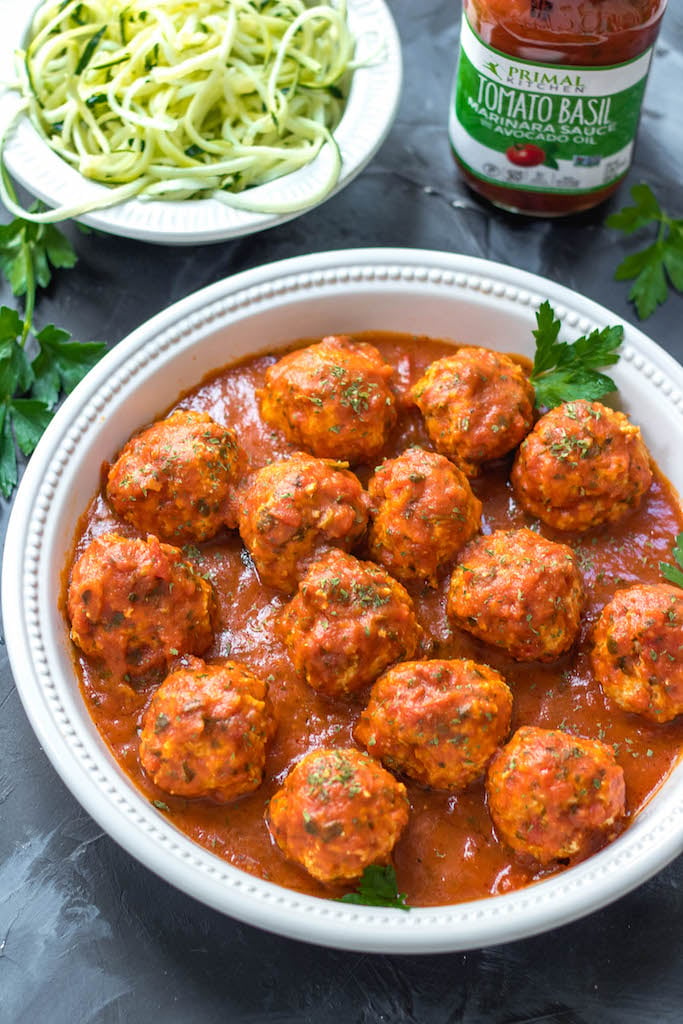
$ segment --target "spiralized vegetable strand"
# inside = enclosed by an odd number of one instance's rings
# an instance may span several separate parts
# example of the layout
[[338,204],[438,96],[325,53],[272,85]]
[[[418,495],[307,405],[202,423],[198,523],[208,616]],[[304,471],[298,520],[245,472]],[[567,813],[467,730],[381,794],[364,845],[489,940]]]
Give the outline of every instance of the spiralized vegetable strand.
[[[341,170],[341,156],[332,134],[341,116],[356,45],[347,23],[346,0],[311,3],[294,0],[114,0],[46,0],[36,12],[27,51],[16,54],[19,84],[29,115],[50,147],[85,177],[113,187],[89,204],[29,215],[45,223],[112,205],[124,197],[213,198],[240,209],[279,213],[294,212],[320,200],[334,188]],[[330,147],[329,174],[314,193],[291,204],[257,201],[248,191],[313,161],[325,145]]]

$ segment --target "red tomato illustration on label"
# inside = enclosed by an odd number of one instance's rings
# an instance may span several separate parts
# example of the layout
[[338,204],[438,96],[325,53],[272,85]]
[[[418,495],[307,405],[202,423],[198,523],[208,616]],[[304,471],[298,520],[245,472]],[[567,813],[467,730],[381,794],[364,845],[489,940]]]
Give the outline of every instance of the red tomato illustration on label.
[[546,156],[545,151],[536,145],[531,143],[517,143],[507,148],[506,153],[507,159],[512,163],[518,166],[527,167],[532,167],[544,163]]

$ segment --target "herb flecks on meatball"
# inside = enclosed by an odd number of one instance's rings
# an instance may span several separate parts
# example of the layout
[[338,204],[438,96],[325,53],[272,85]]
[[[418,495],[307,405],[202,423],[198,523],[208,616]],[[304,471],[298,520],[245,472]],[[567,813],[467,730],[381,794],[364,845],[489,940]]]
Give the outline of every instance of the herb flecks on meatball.
[[437,586],[439,574],[453,562],[459,551],[479,530],[482,507],[461,470],[443,455],[412,446],[395,459],[388,460],[378,467],[368,483],[368,491],[372,500],[369,546],[371,556],[401,581],[420,579],[432,586]]
[[372,562],[363,561],[334,548],[310,564],[293,598],[280,614],[276,628],[287,647],[294,667],[314,690],[329,697],[349,697],[375,680],[384,670],[397,661],[415,656],[423,637],[423,631],[417,620],[412,600],[406,590],[383,569]]
[[289,773],[282,787],[270,800],[267,819],[272,836],[286,857],[297,863],[316,879],[326,884],[357,879],[369,865],[389,863],[391,853],[409,819],[409,805],[405,787],[375,760],[354,748],[314,750],[301,759]]
[[529,529],[499,531],[472,541],[463,551],[451,578],[447,603],[447,613],[452,623],[488,643],[500,648],[519,661],[554,661],[569,649],[578,635],[584,596],[582,579],[572,550],[566,545],[549,541]]
[[525,726],[517,731],[507,745],[495,755],[489,766],[486,785],[489,809],[497,832],[512,849],[532,857],[543,865],[557,860],[582,858],[613,837],[625,812],[625,788],[623,771],[616,761],[612,748],[597,740],[574,736],[561,731]]
[[618,591],[603,609],[594,629],[592,659],[595,675],[605,693],[626,711],[638,714],[653,722],[668,722],[683,713],[683,590],[667,584],[642,584]]
[[639,429],[622,413],[595,402],[578,400],[558,406],[541,417],[518,451],[511,475],[515,495],[523,509],[555,529],[567,531],[584,531],[603,524],[617,522],[639,506],[652,481],[650,459]]
[[395,398],[389,384],[394,371],[382,358],[378,350],[368,343],[355,341],[345,336],[329,336],[318,343],[287,354],[267,370],[263,389],[259,392],[261,415],[268,424],[282,431],[289,440],[319,457],[339,459],[353,463],[374,459],[381,451],[397,418]]
[[348,550],[360,540],[366,530],[368,498],[356,476],[345,468],[345,464],[297,453],[289,459],[265,466],[251,477],[242,494],[239,513],[239,529],[243,542],[250,553],[263,583],[288,592],[294,589],[304,570],[307,562],[327,548],[336,547]]
[[144,540],[108,533],[93,539],[74,564],[68,590],[67,605],[73,641],[86,655],[102,664],[106,674],[115,680],[131,682],[145,681],[163,674],[180,654],[201,654],[212,644],[215,603],[212,585],[197,574],[178,548],[162,543],[153,535]]
[[222,527],[236,527],[235,489],[245,471],[246,460],[238,445],[233,431],[218,424],[205,412],[178,410],[166,419],[155,423],[128,441],[109,471],[106,488],[107,498],[114,511],[141,533],[151,533],[174,543],[202,542],[215,536]]
[[512,694],[501,674],[487,666],[463,659],[404,662],[388,670],[373,685],[369,702],[355,729],[354,738],[390,769],[404,774],[430,788],[456,791],[466,787],[483,773],[489,760],[508,736],[512,707]]
[[452,459],[470,476],[477,475],[483,463],[503,457],[516,448],[531,428],[534,416],[534,390],[522,367],[508,356],[485,348],[463,346],[453,354],[433,362],[413,388],[413,397],[423,415],[429,436],[438,451]]
[[167,676],[155,692],[143,717],[140,738],[140,760],[145,770],[157,786],[169,794],[190,798],[205,798],[221,803],[229,802],[258,788],[262,784],[267,745],[276,728],[268,700],[266,684],[243,665],[232,661],[209,665],[193,657],[182,667]]

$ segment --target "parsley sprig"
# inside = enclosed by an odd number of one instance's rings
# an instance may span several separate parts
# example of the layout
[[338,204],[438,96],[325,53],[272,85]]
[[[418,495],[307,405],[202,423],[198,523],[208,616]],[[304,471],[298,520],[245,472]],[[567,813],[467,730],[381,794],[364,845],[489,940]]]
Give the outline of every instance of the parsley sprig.
[[18,480],[17,448],[27,457],[33,452],[52,415],[62,393],[68,394],[104,353],[106,346],[99,342],[83,343],[72,340],[69,332],[50,324],[36,332],[33,323],[37,291],[51,282],[53,268],[71,268],[76,262],[76,255],[68,239],[53,225],[43,225],[16,218],[10,224],[0,225],[0,268],[16,297],[24,300],[23,320],[17,311],[6,306],[0,306],[0,492],[6,499],[10,496]]
[[573,342],[562,342],[558,340],[561,324],[550,303],[546,300],[540,306],[536,313],[537,329],[532,332],[536,340],[536,349],[531,378],[536,394],[536,405],[540,408],[552,408],[562,403],[579,399],[596,400],[617,389],[611,377],[598,372],[598,368],[616,363],[619,358],[618,350],[623,340],[623,328],[618,325],[597,329]]
[[662,574],[668,581],[683,588],[683,531],[677,535],[672,553],[678,567],[669,564],[664,562],[659,562],[659,567]]
[[406,895],[398,892],[397,880],[394,868],[390,866],[369,865],[364,871],[356,891],[340,897],[341,902],[371,906],[384,907],[391,907],[407,911],[411,909],[406,902]]
[[654,242],[627,256],[616,269],[615,276],[616,280],[634,280],[628,298],[634,303],[639,319],[647,319],[668,297],[670,284],[677,292],[683,292],[683,219],[672,218],[660,205],[652,189],[647,184],[639,184],[632,187],[630,192],[634,205],[625,207],[607,218],[606,225],[628,235],[649,227],[657,227],[657,233]]

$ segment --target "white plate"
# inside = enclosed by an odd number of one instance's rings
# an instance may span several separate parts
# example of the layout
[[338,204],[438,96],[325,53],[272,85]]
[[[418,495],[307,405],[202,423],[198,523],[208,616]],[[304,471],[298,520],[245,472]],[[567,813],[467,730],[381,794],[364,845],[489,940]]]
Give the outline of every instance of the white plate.
[[[236,918],[284,935],[341,948],[401,953],[458,950],[498,943],[540,932],[588,913],[640,884],[683,850],[683,763],[624,834],[597,855],[565,872],[520,891],[464,904],[405,912],[359,907],[301,895],[243,873],[181,835],[137,790],[118,767],[93,726],[75,678],[65,621],[58,608],[62,575],[78,518],[97,489],[101,464],[112,457],[131,433],[170,406],[190,382],[235,359],[303,337],[376,329],[420,333],[531,354],[535,308],[549,298],[571,336],[620,321],[611,312],[562,286],[513,268],[463,256],[418,250],[368,249],[304,256],[245,272],[190,296],[148,322],[114,348],[65,401],[32,457],[17,496],[7,533],[2,584],[5,635],[17,687],[39,740],[68,787],[99,824],[135,857],[180,889]],[[641,425],[653,456],[676,487],[683,492],[683,368],[638,330],[625,323],[623,355],[613,372],[625,407]]]
[[[342,168],[339,180],[325,200],[350,183],[370,161],[386,137],[394,119],[401,91],[402,65],[400,42],[391,14],[383,0],[348,0],[348,20],[352,32],[359,41],[359,59],[373,51],[380,40],[384,42],[384,50],[376,62],[355,72],[344,115],[334,134],[342,156]],[[213,199],[172,202],[133,200],[79,217],[80,221],[108,233],[163,244],[190,244],[213,242],[243,236],[290,220],[316,205],[295,213],[276,215],[234,210]],[[89,201],[105,193],[107,187],[85,179],[48,147],[26,115],[21,118],[10,136],[3,156],[12,176],[50,207]],[[298,203],[316,192],[329,176],[332,154],[326,146],[312,164],[252,191],[255,200]],[[16,0],[0,0],[0,83],[15,80],[13,52],[23,45],[37,3],[25,4]],[[6,124],[18,108],[18,94],[10,91],[0,96],[0,126]]]

